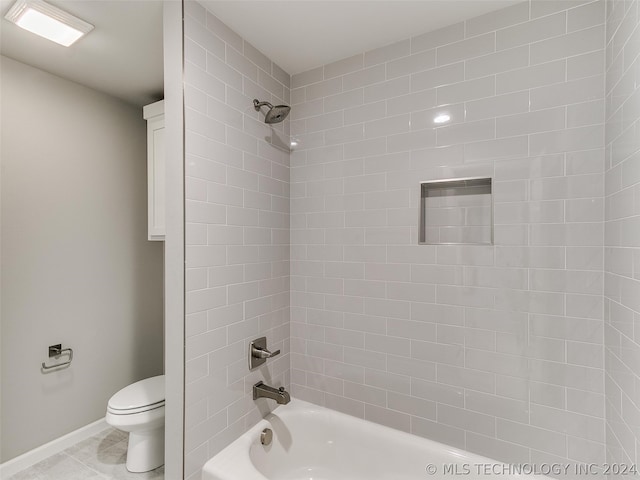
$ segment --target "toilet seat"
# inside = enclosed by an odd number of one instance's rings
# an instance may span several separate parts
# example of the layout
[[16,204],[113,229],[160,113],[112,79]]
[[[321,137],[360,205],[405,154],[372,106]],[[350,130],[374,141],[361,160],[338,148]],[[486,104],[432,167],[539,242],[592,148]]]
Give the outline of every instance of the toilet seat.
[[163,374],[136,382],[122,389],[112,396],[108,403],[107,409],[108,413],[115,415],[129,415],[154,410],[165,406],[165,379]]
[[114,408],[108,405],[107,412],[116,415],[127,415],[145,412],[159,408],[164,407],[166,401],[162,400],[162,401],[149,405],[134,408],[124,409],[120,409]]

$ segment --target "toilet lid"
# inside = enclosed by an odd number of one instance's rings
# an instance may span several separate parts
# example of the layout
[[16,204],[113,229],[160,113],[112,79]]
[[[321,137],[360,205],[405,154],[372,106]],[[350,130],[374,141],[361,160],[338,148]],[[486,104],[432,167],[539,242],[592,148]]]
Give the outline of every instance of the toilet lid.
[[157,406],[160,402],[164,403],[165,397],[165,378],[163,374],[136,382],[122,389],[112,396],[108,403],[108,408],[112,410],[131,410],[152,405]]

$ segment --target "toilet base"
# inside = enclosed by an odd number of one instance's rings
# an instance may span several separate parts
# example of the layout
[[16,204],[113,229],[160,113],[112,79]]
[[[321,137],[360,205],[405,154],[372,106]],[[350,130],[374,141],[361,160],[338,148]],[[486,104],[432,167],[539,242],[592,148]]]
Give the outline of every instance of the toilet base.
[[164,425],[162,427],[150,430],[130,432],[129,437],[126,463],[126,467],[129,472],[136,473],[141,473],[156,469],[164,464]]

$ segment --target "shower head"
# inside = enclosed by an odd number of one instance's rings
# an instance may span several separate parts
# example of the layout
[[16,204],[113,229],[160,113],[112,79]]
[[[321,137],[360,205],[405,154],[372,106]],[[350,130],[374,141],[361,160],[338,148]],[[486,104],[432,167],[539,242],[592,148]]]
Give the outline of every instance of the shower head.
[[274,106],[270,103],[265,101],[261,103],[258,99],[254,99],[254,106],[257,112],[263,106],[267,106],[269,109],[265,115],[265,123],[270,124],[279,123],[283,121],[288,115],[292,107],[285,105],[280,105]]

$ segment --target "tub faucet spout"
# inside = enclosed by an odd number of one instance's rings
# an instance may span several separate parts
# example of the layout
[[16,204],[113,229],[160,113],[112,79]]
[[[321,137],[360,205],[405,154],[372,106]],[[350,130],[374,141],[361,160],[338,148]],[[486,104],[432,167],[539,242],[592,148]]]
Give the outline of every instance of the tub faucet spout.
[[269,398],[275,400],[279,404],[288,404],[290,401],[290,396],[288,392],[286,392],[284,387],[280,387],[279,389],[269,386],[260,381],[253,386],[253,399],[255,400],[259,398]]

